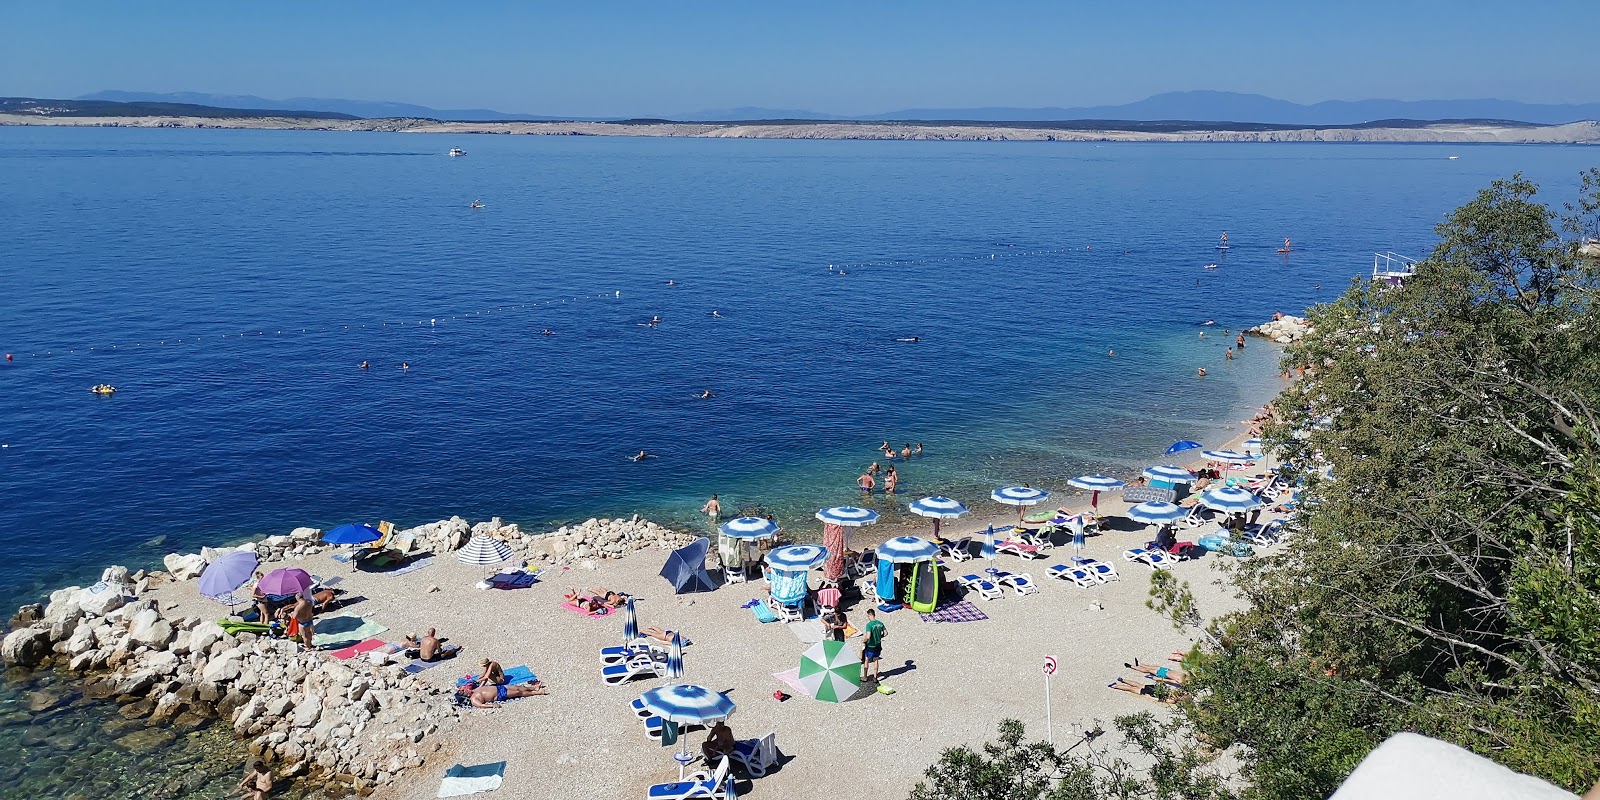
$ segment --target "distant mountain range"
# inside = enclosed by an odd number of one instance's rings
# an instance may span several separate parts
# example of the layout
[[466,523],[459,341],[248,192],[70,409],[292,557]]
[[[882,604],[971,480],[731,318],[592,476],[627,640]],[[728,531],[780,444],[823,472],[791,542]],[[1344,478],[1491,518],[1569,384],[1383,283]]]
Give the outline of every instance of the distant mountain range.
[[[1600,103],[1572,104],[1534,104],[1494,99],[1398,101],[1394,100],[1328,101],[1306,105],[1254,94],[1213,91],[1185,91],[1160,94],[1128,104],[1064,108],[985,107],[981,108],[919,108],[879,114],[847,116],[805,110],[746,107],[700,111],[667,117],[679,121],[741,121],[774,120],[1039,122],[1083,120],[1156,121],[1207,121],[1309,126],[1354,125],[1379,120],[1505,120],[1548,125],[1600,118]],[[82,101],[179,104],[253,110],[274,109],[367,118],[416,117],[455,121],[558,120],[615,121],[618,117],[577,118],[503,112],[486,109],[437,109],[413,104],[320,98],[271,99],[248,95],[226,95],[188,92],[168,93],[104,91],[77,98]]]

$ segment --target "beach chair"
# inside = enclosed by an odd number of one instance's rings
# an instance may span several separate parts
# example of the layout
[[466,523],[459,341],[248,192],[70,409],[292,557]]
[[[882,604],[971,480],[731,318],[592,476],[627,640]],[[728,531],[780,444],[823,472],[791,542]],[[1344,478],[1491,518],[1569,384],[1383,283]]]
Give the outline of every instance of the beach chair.
[[1018,539],[1025,544],[1031,545],[1040,551],[1052,549],[1055,545],[1053,539],[1054,534],[1059,528],[1051,524],[1047,524],[1039,530],[1021,529],[1018,535]]
[[642,676],[649,677],[657,677],[661,675],[665,666],[651,655],[645,654],[630,658],[624,662],[602,666],[602,678],[605,685],[615,686],[622,685],[636,677]]
[[[660,718],[653,715],[641,716],[647,737],[653,741],[659,742],[662,738],[665,727],[664,721]],[[697,723],[679,723],[678,727],[679,735],[705,730],[707,726]]]
[[1047,557],[1039,552],[1040,548],[1022,541],[1014,540],[1006,540],[995,545],[996,553],[1009,553],[1025,559],[1042,559]]
[[1209,511],[1197,503],[1189,508],[1189,512],[1187,516],[1175,523],[1180,526],[1193,529],[1201,527],[1210,521]]
[[964,588],[976,593],[987,600],[999,599],[1004,596],[1002,590],[991,581],[974,574],[960,577],[957,582]]
[[751,778],[758,778],[763,776],[778,763],[778,753],[775,740],[776,732],[770,732],[758,739],[735,741],[735,747],[730,759]]
[[1102,583],[1107,583],[1111,581],[1120,579],[1120,575],[1112,565],[1092,558],[1082,557],[1072,559],[1076,567],[1087,572],[1094,578]]
[[722,759],[714,771],[709,773],[703,770],[688,774],[683,781],[650,786],[647,791],[646,800],[687,800],[704,798],[711,800],[731,799],[733,795],[731,788],[732,782],[728,774],[732,759]]
[[1055,565],[1049,569],[1050,576],[1063,580],[1069,581],[1083,588],[1091,588],[1097,585],[1098,581],[1087,571],[1080,567],[1069,565]]
[[769,595],[766,600],[766,604],[778,618],[779,622],[794,622],[803,621],[804,617],[803,611],[804,605],[804,600],[788,603],[782,602]]
[[1038,586],[1033,580],[1030,573],[1013,573],[1002,571],[993,576],[997,583],[1004,585],[1009,585],[1016,591],[1018,597],[1039,592]]
[[840,603],[841,591],[836,588],[826,588],[818,591],[816,597],[816,603],[819,614],[827,614],[833,612]]
[[1152,549],[1144,551],[1143,554],[1134,559],[1149,566],[1153,569],[1161,569],[1170,570],[1175,562],[1186,559],[1176,555]]
[[957,562],[969,560],[974,557],[973,548],[973,541],[969,536],[953,541],[943,541],[938,544],[943,555]]
[[660,660],[665,658],[665,644],[642,637],[627,645],[602,648],[602,665],[608,665],[624,663],[636,657],[647,656]]
[[1247,525],[1243,532],[1244,537],[1256,546],[1265,547],[1277,543],[1280,539],[1284,521],[1280,519],[1265,524]]

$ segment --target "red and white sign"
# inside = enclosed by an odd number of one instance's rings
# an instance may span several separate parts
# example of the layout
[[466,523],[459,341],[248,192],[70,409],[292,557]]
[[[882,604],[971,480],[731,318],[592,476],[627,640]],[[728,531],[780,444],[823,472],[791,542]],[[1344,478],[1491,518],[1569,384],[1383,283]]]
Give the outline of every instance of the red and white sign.
[[1046,656],[1042,668],[1043,673],[1046,675],[1052,675],[1056,672],[1057,666],[1057,662],[1055,658],[1050,656]]

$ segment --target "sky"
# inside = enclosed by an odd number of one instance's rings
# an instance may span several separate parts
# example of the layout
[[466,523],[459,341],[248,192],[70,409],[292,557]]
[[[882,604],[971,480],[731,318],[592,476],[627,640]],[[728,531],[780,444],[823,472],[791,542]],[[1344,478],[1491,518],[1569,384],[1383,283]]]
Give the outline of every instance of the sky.
[[1270,2],[1171,0],[883,0],[786,2],[701,0],[432,3],[356,0],[317,3],[165,0],[161,2],[0,0],[0,96],[67,98],[107,89],[399,101],[446,109],[475,108],[558,116],[664,116],[744,106],[856,114],[923,108],[1082,106],[1130,102],[1160,92],[1203,89],[1256,93],[1304,103],[1326,100],[1494,98],[1544,103],[1600,101],[1600,71],[1593,66],[1593,1],[1341,0]]

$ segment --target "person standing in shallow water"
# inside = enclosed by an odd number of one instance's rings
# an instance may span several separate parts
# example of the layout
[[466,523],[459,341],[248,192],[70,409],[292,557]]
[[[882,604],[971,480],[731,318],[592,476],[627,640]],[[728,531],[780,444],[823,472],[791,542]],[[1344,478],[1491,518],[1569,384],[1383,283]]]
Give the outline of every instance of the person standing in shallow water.
[[894,466],[890,465],[887,469],[884,481],[886,494],[895,494],[898,482],[898,475]]
[[1235,341],[1236,348],[1240,350],[1244,349],[1246,344],[1244,334],[1241,332],[1237,337]]
[[714,524],[720,520],[721,505],[717,494],[713,494],[712,498],[705,503],[701,509],[702,513],[707,514],[710,522]]

